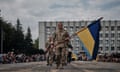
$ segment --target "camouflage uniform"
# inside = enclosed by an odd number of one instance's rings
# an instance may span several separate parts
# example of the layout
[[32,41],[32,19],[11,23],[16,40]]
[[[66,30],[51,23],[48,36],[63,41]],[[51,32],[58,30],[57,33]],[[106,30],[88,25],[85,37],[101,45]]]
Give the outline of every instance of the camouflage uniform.
[[53,51],[53,45],[49,42],[51,41],[47,41],[46,44],[47,52],[47,56],[46,54],[47,58],[47,65],[52,65],[53,61],[54,52]]
[[63,29],[64,30],[59,30],[54,33],[53,36],[53,40],[55,47],[55,51],[56,59],[57,69],[61,64],[62,66],[63,68],[63,65],[67,62],[67,58],[66,51],[68,40],[65,39],[69,37],[69,35],[67,31]]

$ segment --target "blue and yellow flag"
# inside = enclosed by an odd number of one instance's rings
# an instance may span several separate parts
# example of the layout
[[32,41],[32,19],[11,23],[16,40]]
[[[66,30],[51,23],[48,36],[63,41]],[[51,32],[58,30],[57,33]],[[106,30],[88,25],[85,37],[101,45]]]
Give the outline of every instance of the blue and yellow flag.
[[98,53],[99,43],[99,38],[100,24],[100,19],[98,19],[98,20],[93,22],[89,25],[86,27],[82,29],[76,33],[80,39],[80,40],[82,43],[82,47],[86,54],[88,59],[96,59],[97,53]]

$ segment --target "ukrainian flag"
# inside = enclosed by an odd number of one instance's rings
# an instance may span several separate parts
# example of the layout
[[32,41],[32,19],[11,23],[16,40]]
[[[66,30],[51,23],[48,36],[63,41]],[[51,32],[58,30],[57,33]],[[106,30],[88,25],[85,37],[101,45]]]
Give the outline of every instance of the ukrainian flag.
[[80,39],[81,43],[82,43],[82,47],[86,54],[88,59],[96,59],[97,53],[98,53],[99,43],[99,38],[100,24],[100,19],[98,19],[98,20],[93,22],[89,25],[86,27],[82,29],[76,33]]

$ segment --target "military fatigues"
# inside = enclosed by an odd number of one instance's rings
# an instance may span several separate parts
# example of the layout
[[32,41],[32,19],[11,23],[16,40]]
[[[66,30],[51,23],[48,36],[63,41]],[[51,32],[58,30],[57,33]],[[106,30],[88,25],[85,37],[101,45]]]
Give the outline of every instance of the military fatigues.
[[63,66],[67,61],[67,57],[66,53],[67,43],[69,41],[65,40],[65,39],[69,37],[69,35],[67,31],[63,29],[64,30],[59,31],[61,30],[56,31],[53,35],[53,40],[55,47],[55,51],[56,59],[57,69],[61,64],[62,66],[63,68]]
[[46,55],[47,61],[47,65],[52,65],[53,61],[54,52],[53,51],[53,46],[50,42],[49,40],[47,43],[46,41],[46,45],[47,51],[46,49],[47,53]]

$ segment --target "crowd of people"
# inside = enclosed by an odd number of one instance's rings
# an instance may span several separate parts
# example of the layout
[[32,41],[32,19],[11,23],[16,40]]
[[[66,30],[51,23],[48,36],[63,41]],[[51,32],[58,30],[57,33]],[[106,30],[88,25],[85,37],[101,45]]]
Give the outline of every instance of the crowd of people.
[[[96,58],[96,61],[101,62],[113,62],[120,63],[120,53],[114,53],[110,54],[98,54]],[[78,60],[83,61],[88,61],[87,56],[84,54],[78,54]]]
[[45,55],[44,54],[40,54],[28,55],[30,56],[23,54],[16,54],[13,52],[9,52],[6,54],[1,54],[0,57],[0,64],[6,64],[19,63],[27,62],[31,62],[44,61],[45,59]]
[[115,62],[120,63],[120,53],[114,53],[110,54],[102,54],[104,55],[101,54],[97,56],[97,61],[106,62]]
[[[44,54],[40,54],[28,55],[30,56],[23,54],[14,54],[14,52],[7,52],[9,53],[0,55],[0,64],[6,64],[19,63],[28,62],[32,62],[45,61],[46,60],[46,56]],[[120,54],[118,53],[114,53],[110,54],[103,54],[105,55],[98,54],[98,55],[96,59],[97,61],[102,62],[115,62],[120,63]],[[85,55],[79,54],[78,56],[78,60],[83,61],[87,61],[87,57]]]

